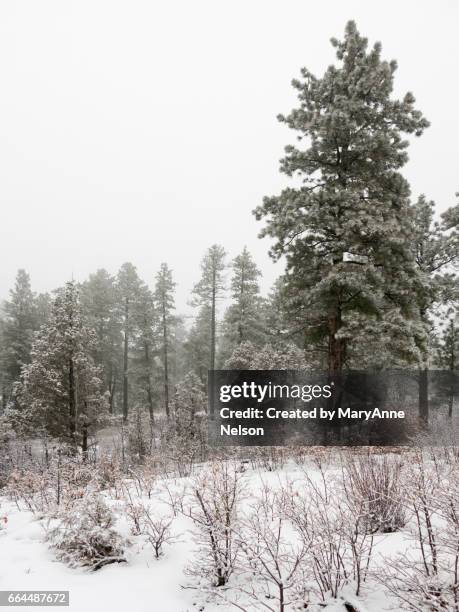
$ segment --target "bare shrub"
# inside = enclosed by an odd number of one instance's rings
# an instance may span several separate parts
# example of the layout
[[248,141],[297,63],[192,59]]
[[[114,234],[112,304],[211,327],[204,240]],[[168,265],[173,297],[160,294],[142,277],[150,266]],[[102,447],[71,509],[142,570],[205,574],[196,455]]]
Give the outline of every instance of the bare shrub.
[[28,510],[36,514],[43,514],[50,511],[55,505],[55,499],[50,486],[50,475],[48,472],[27,470],[13,470],[8,479],[5,489],[6,495],[15,502],[18,508],[21,509],[21,504]]
[[293,529],[283,509],[284,498],[265,484],[253,504],[251,513],[244,518],[238,535],[240,548],[242,552],[239,571],[241,575],[235,590],[251,603],[233,599],[231,603],[242,610],[269,610],[273,612],[283,612],[293,605],[300,605],[306,608],[308,598],[304,588],[305,584],[303,562],[309,546],[305,541],[292,539]]
[[185,514],[185,500],[187,496],[188,488],[187,483],[177,480],[171,482],[167,480],[163,480],[163,486],[167,496],[166,502],[172,510],[174,518],[180,514]]
[[117,456],[113,454],[103,454],[98,460],[94,470],[94,482],[100,491],[109,490],[113,492],[116,499],[120,499],[121,489],[121,482],[123,478],[123,474],[122,465]]
[[264,447],[255,447],[251,449],[250,457],[251,463],[253,468],[265,471],[276,471],[282,469],[285,465],[287,458],[287,450],[282,447],[266,446]]
[[380,456],[369,452],[357,455],[349,453],[343,456],[343,478],[344,492],[349,503],[363,515],[359,525],[371,533],[390,533],[400,530],[405,524],[407,519],[405,507],[402,501],[402,481],[403,459],[385,454]]
[[405,480],[405,494],[411,513],[412,522],[407,531],[412,544],[406,553],[397,555],[382,573],[380,579],[391,593],[396,596],[402,609],[418,612],[428,611],[432,612],[459,611],[459,480],[456,469],[445,462],[428,460],[423,452],[419,451],[414,455]]
[[125,485],[124,490],[126,501],[125,508],[131,527],[131,533],[136,536],[144,536],[153,549],[157,560],[163,555],[163,550],[164,544],[170,544],[179,539],[171,533],[171,526],[173,522],[173,517],[154,513],[149,502],[145,503],[141,496],[134,498],[132,495],[128,485]]
[[328,600],[340,598],[344,588],[349,585],[353,587],[355,595],[359,596],[363,585],[368,577],[373,549],[373,536],[365,529],[361,529],[362,509],[354,504],[347,504],[339,497],[339,482],[326,473],[322,466],[317,480],[306,475],[304,480],[295,487],[291,484],[284,490],[285,501],[284,507],[307,551],[305,560],[312,582],[310,593],[310,601],[323,606]]
[[209,580],[212,586],[220,587],[225,585],[233,572],[240,545],[235,538],[235,530],[239,524],[239,511],[238,506],[243,493],[242,478],[240,474],[230,462],[224,461],[211,463],[200,471],[191,481],[190,506],[186,514],[193,520],[195,528],[195,540],[198,546],[198,558],[187,570],[187,574],[204,577]]
[[154,488],[157,483],[158,475],[158,471],[156,463],[151,457],[146,457],[143,465],[136,466],[130,469],[129,472],[136,490],[137,495],[141,497],[145,494],[150,500]]

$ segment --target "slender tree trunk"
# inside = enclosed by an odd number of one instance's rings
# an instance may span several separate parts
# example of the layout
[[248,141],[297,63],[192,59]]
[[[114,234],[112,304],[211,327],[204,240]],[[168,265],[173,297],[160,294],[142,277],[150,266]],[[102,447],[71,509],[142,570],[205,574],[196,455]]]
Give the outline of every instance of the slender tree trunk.
[[[418,404],[419,416],[423,424],[427,426],[429,419],[429,400],[428,396],[429,394],[428,361],[428,355],[427,350],[423,357],[424,363],[422,368],[419,372],[418,383]],[[420,319],[427,325],[427,313],[425,309],[421,307],[420,312]]]
[[215,369],[216,331],[216,283],[215,272],[214,270],[213,277],[211,305],[211,338],[210,367],[211,371]]
[[419,371],[419,393],[419,399],[418,403],[419,407],[419,416],[423,424],[427,425],[429,418],[429,412],[428,389],[428,369],[429,368],[425,367]]
[[86,422],[85,422],[82,427],[82,447],[83,461],[87,462],[88,454],[88,426]]
[[123,420],[127,422],[128,416],[128,351],[129,335],[128,331],[129,321],[129,303],[126,297],[125,304],[125,310],[124,333],[124,345],[123,368]]
[[166,296],[163,296],[162,311],[163,339],[163,349],[164,371],[164,397],[166,416],[168,420],[170,416],[169,403],[169,384],[168,361],[168,335],[167,322],[166,303],[165,305]]
[[345,340],[341,338],[337,338],[337,334],[341,328],[342,324],[341,309],[338,307],[335,313],[329,316],[328,321],[328,369],[330,374],[338,373],[342,371],[345,355]]
[[2,413],[5,411],[7,402],[7,393],[6,386],[4,383],[2,386]]
[[114,380],[113,373],[113,365],[110,363],[108,371],[108,379],[107,384],[109,395],[109,411],[110,415],[113,415],[113,378]]
[[448,417],[452,419],[455,391],[455,386],[456,378],[455,374],[456,364],[456,359],[455,342],[456,338],[455,333],[455,328],[454,321],[451,321],[451,342],[450,365],[450,392],[448,402]]
[[69,424],[70,436],[74,443],[75,442],[77,426],[76,428],[76,421],[77,417],[76,412],[76,393],[75,376],[73,359],[71,357],[68,365],[69,369],[68,373],[69,385],[69,395],[68,399],[69,403]]
[[151,423],[155,422],[154,421],[154,412],[152,394],[151,384],[150,365],[150,357],[148,343],[145,341],[144,346],[145,359],[147,371],[147,378],[146,385],[147,397],[150,419]]
[[244,270],[242,267],[241,272],[241,283],[239,299],[240,300],[240,304],[239,321],[238,325],[239,345],[244,341],[243,322],[244,316],[243,303],[244,285],[245,281],[244,274]]

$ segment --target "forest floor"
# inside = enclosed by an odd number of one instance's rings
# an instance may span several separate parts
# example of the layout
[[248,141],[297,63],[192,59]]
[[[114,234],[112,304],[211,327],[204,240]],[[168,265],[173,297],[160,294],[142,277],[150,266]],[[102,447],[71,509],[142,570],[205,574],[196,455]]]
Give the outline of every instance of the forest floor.
[[[116,530],[130,541],[125,550],[127,563],[110,564],[95,572],[79,569],[73,569],[58,561],[46,541],[46,519],[21,509],[13,502],[0,497],[0,516],[6,515],[7,521],[0,530],[0,590],[68,590],[70,594],[70,611],[75,612],[99,612],[104,609],[113,612],[226,612],[237,608],[218,599],[211,602],[197,587],[197,580],[186,573],[186,567],[192,565],[196,552],[196,542],[192,536],[192,520],[180,513],[174,520],[173,529],[179,540],[164,547],[164,555],[156,561],[151,547],[142,536],[132,536],[122,499],[107,499],[116,516]],[[364,586],[361,596],[357,599],[350,590],[347,599],[360,612],[385,612],[399,609],[378,583],[369,581]],[[244,476],[251,493],[263,483],[275,488],[283,477],[294,478],[300,475],[300,468],[291,462],[276,472],[248,469]],[[375,536],[375,547],[372,557],[373,571],[380,563],[387,563],[391,556],[406,549],[408,544],[402,532]],[[166,487],[181,487],[186,479],[176,479],[168,481],[158,481],[155,499],[167,509]],[[327,612],[346,612],[345,600],[334,600],[320,610]],[[249,603],[244,609],[248,611],[261,609]],[[231,588],[225,595],[231,600]]]

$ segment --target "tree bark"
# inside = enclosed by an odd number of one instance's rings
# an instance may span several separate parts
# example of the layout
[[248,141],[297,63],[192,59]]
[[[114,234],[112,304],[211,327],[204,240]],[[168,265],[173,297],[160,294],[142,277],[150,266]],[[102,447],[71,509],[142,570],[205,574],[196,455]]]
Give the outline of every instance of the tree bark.
[[154,411],[153,404],[151,383],[150,368],[150,357],[148,343],[145,341],[144,346],[145,360],[147,372],[146,388],[148,405],[151,424],[154,422]]
[[126,297],[125,304],[125,309],[124,332],[124,345],[123,368],[123,420],[126,422],[128,418],[128,351],[129,335],[128,331],[129,321],[129,302]]
[[342,322],[341,311],[339,307],[328,319],[328,369],[330,374],[341,372],[343,367],[345,355],[345,340],[341,338],[336,338],[337,334],[341,328]]
[[211,371],[215,369],[215,358],[216,326],[216,273],[214,269],[213,274],[212,290],[211,307],[211,338],[210,367]]
[[168,420],[170,418],[169,401],[169,384],[168,361],[168,336],[167,321],[166,304],[165,305],[166,296],[164,294],[162,302],[162,315],[163,337],[163,348],[164,370],[164,397],[166,416]]
[[427,425],[429,420],[429,411],[428,388],[428,369],[429,368],[425,367],[419,371],[419,402],[418,400],[419,408],[419,416],[424,425]]
[[69,403],[69,427],[70,435],[71,439],[75,442],[76,432],[76,397],[75,378],[73,358],[70,358],[69,363],[69,372],[68,376],[69,380],[69,395],[68,399]]

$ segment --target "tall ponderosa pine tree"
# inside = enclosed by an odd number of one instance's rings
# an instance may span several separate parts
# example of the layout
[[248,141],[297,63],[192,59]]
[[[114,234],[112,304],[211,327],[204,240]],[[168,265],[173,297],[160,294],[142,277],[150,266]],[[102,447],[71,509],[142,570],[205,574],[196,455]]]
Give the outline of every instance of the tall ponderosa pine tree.
[[157,314],[152,293],[146,285],[142,284],[139,289],[138,299],[132,316],[135,329],[136,329],[134,351],[134,367],[136,371],[137,393],[142,404],[146,404],[149,412],[150,424],[154,423],[154,404],[153,373],[154,356],[157,349],[157,340],[155,332],[157,325]]
[[232,262],[231,296],[233,301],[226,311],[223,323],[223,330],[222,351],[224,355],[229,355],[237,345],[245,341],[249,341],[258,346],[263,345],[266,337],[264,330],[263,311],[263,301],[260,295],[259,280],[261,274],[248,250],[245,248]]
[[90,327],[94,329],[97,339],[93,356],[96,364],[103,366],[105,389],[109,391],[110,405],[110,412],[114,413],[116,392],[120,381],[121,369],[121,319],[119,310],[117,306],[117,297],[115,285],[115,278],[104,269],[100,269],[95,273],[90,275],[88,280],[81,287],[81,298],[84,315]]
[[329,67],[322,78],[317,78],[306,69],[302,69],[302,79],[292,82],[298,91],[299,107],[280,119],[297,132],[299,140],[306,139],[309,144],[304,148],[288,146],[280,170],[289,176],[297,176],[304,181],[299,188],[287,188],[278,196],[265,198],[264,203],[255,212],[257,218],[267,220],[262,235],[272,236],[276,241],[271,253],[275,259],[285,254],[287,261],[286,281],[291,294],[291,306],[304,329],[308,343],[325,349],[329,371],[340,371],[353,348],[352,335],[346,328],[355,315],[375,328],[388,307],[401,314],[396,320],[401,325],[417,316],[411,296],[418,291],[419,278],[410,248],[409,185],[398,171],[407,161],[407,141],[402,138],[403,133],[421,135],[428,123],[414,106],[414,96],[408,92],[402,100],[391,99],[396,62],[382,61],[380,43],[368,50],[368,41],[359,34],[354,23],[348,22],[343,42],[332,39],[339,65]]
[[169,368],[171,331],[175,323],[175,318],[172,313],[175,309],[175,302],[174,295],[176,283],[173,281],[172,272],[166,263],[162,263],[159,271],[156,276],[154,295],[154,301],[158,316],[158,321],[160,330],[162,359],[164,378],[164,401],[165,411],[168,418],[170,413],[169,406]]
[[225,283],[224,272],[226,268],[225,260],[226,254],[224,248],[219,245],[213,245],[208,250],[201,263],[202,276],[200,280],[193,289],[194,298],[194,305],[207,307],[210,312],[210,351],[209,370],[215,369],[216,342],[216,324],[217,302],[225,290]]
[[123,420],[127,422],[129,411],[129,357],[130,349],[134,341],[135,325],[135,319],[134,314],[140,298],[141,283],[134,265],[128,262],[122,265],[118,273],[116,286],[119,311],[122,323],[123,349],[123,361],[122,404]]
[[458,369],[459,371],[459,323],[456,311],[455,315],[450,317],[440,337],[437,341],[435,355],[433,361],[435,366],[448,372],[442,377],[445,381],[440,390],[448,396],[448,415],[451,419],[453,415],[453,410],[454,400],[457,395],[459,380]]
[[15,388],[15,402],[12,416],[19,418],[24,428],[35,434],[41,430],[52,436],[79,447],[85,452],[88,450],[88,440],[101,424],[107,413],[108,403],[103,390],[101,369],[95,365],[92,356],[97,340],[94,332],[86,324],[82,316],[78,287],[74,282],[68,282],[65,287],[57,291],[56,297],[53,303],[48,323],[43,326],[35,337],[31,352],[31,362],[23,370],[20,383]]
[[31,288],[29,275],[21,268],[17,274],[14,289],[10,291],[10,299],[6,301],[3,306],[4,316],[1,327],[0,350],[0,359],[2,386],[2,404],[4,409],[10,398],[14,382],[19,379],[22,367],[29,363],[34,331],[38,330],[39,320],[34,295]]
[[[419,316],[428,338],[432,337],[434,330],[434,307],[451,300],[457,292],[457,277],[449,269],[451,265],[457,261],[459,255],[455,237],[449,233],[444,226],[434,220],[435,207],[433,202],[427,200],[424,196],[420,196],[413,207],[413,237],[412,242],[415,253],[415,257],[422,280],[422,287],[418,294],[418,300]],[[428,343],[423,347],[419,383],[419,404],[420,416],[427,422],[429,413],[428,398],[428,373],[430,352]],[[450,211],[446,211],[446,216],[450,216]]]
[[199,377],[201,384],[205,384],[211,358],[211,324],[212,314],[211,307],[204,303],[199,309],[198,313],[192,326],[188,333],[184,348],[185,352],[186,370],[194,373]]

